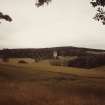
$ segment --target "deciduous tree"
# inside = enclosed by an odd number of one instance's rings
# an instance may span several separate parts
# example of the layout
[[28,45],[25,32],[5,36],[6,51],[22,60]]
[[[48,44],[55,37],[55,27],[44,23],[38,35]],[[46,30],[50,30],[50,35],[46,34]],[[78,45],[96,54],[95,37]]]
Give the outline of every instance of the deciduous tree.
[[93,7],[96,8],[96,13],[94,17],[94,18],[96,21],[100,21],[104,24],[102,25],[105,25],[105,0],[93,0],[90,2]]
[[[94,17],[94,18],[96,21],[100,21],[104,24],[102,25],[105,25],[105,0],[91,0],[91,2],[90,2],[93,7],[96,8],[96,13]],[[35,6],[39,7],[45,4],[45,3],[48,4],[50,4],[48,3],[52,1],[50,0],[35,0]],[[0,19],[3,19],[10,22],[12,21],[12,18],[8,15],[6,15],[1,12],[0,13]]]
[[[45,3],[48,4],[50,4],[48,3],[52,1],[50,0],[36,0],[35,2],[35,6],[39,7],[45,4]],[[3,19],[10,22],[12,21],[12,18],[8,15],[6,13],[6,15],[1,12],[0,13],[0,19]]]

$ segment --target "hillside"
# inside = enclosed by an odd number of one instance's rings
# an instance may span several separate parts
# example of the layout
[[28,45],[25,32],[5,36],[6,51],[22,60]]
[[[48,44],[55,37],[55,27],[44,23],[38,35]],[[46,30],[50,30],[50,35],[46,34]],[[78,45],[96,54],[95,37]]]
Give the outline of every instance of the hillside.
[[[9,58],[30,58],[34,60],[35,62],[47,59],[51,59],[50,60],[54,58],[54,52],[56,52],[56,58],[60,60],[56,61],[55,60],[52,62],[55,66],[58,62],[59,65],[75,67],[85,68],[89,68],[88,69],[96,67],[105,65],[105,50],[93,49],[87,48],[71,47],[53,47],[51,48],[42,48],[34,49],[36,48],[30,49],[4,49],[0,51],[0,56],[3,60],[4,61],[8,61]],[[62,61],[63,60],[63,64],[60,64]],[[72,58],[77,58],[75,59],[70,59]],[[63,57],[64,59],[62,59]],[[19,62],[18,60],[17,62]],[[24,62],[23,60],[22,62]]]
[[66,47],[59,47],[45,48],[40,48],[34,49],[36,48],[30,49],[32,48],[20,49],[6,49],[0,50],[0,56],[3,57],[21,57],[19,58],[23,57],[21,58],[25,57],[29,57],[33,58],[41,56],[39,57],[43,58],[52,58],[53,52],[56,51],[57,51],[59,56],[75,56],[86,55],[88,52],[93,53],[97,53],[97,52],[101,53],[105,52],[105,50],[94,49],[86,48],[72,47],[71,45],[70,47],[68,46]]

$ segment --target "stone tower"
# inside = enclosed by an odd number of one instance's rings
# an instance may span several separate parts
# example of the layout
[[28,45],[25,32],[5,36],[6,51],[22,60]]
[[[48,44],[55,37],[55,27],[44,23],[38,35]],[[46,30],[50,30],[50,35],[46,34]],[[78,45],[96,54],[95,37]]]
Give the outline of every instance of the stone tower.
[[54,59],[57,59],[58,54],[57,51],[54,51],[53,54]]

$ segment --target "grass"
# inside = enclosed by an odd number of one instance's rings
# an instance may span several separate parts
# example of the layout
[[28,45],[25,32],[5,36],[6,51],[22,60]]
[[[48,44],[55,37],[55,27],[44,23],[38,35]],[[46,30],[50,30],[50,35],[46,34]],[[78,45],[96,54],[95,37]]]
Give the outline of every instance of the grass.
[[42,61],[38,63],[28,64],[23,64],[9,63],[3,64],[5,63],[0,64],[0,105],[105,105],[105,67],[102,67],[88,70],[86,69],[70,68],[66,67],[52,66],[48,64],[48,61]]

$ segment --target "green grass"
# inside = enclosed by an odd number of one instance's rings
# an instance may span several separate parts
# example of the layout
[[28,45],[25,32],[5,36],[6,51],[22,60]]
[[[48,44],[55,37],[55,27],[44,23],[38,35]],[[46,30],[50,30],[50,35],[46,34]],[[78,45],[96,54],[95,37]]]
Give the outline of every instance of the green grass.
[[53,66],[49,65],[48,61],[42,61],[38,63],[29,64],[25,64],[7,63],[3,64],[5,63],[0,64],[0,105],[105,105],[105,100],[104,102],[105,96],[105,67],[103,67],[87,70],[89,69],[85,69],[71,68],[65,67]]

